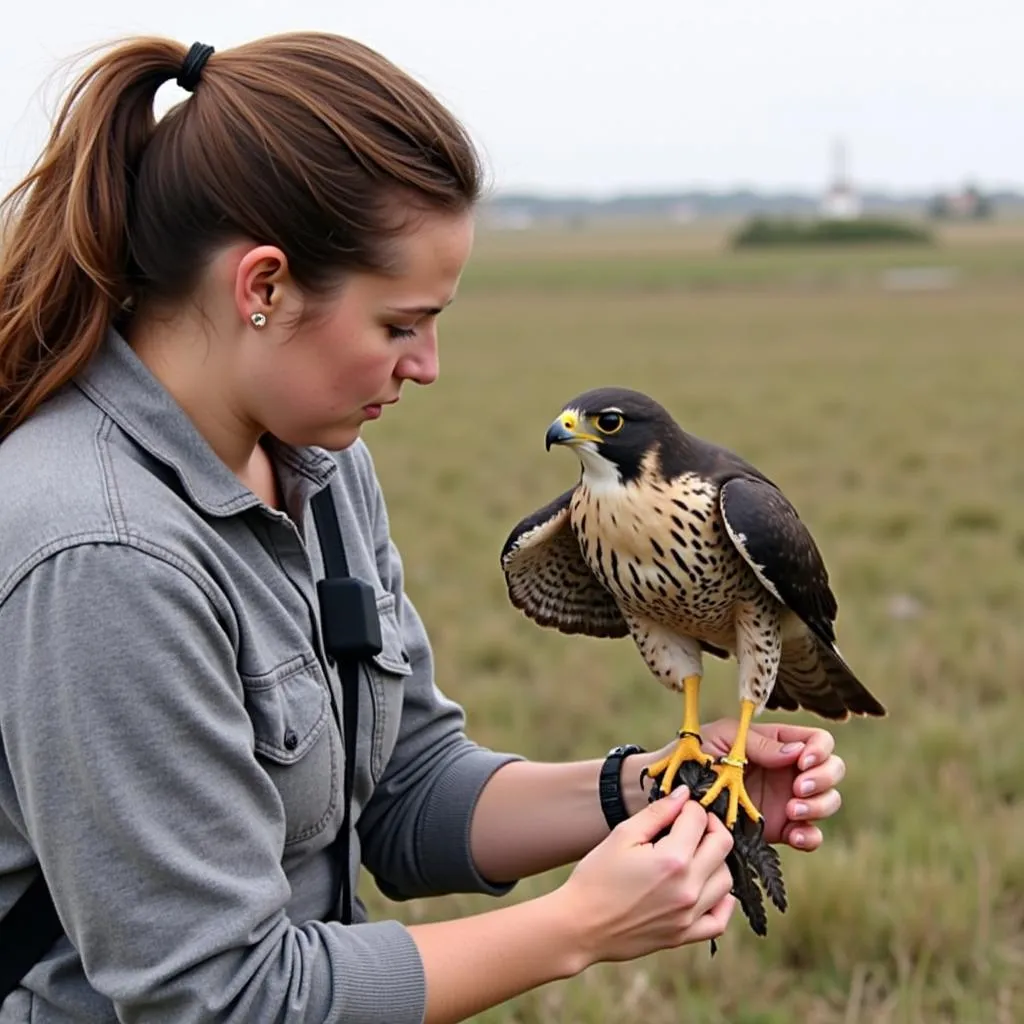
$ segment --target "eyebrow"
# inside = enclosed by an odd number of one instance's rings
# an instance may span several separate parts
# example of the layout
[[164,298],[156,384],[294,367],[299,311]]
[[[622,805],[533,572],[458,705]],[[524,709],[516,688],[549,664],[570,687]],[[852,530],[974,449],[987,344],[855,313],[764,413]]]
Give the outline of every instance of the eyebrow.
[[442,306],[423,306],[401,307],[388,307],[389,311],[405,315],[435,316],[438,315],[453,302],[455,297],[453,296]]

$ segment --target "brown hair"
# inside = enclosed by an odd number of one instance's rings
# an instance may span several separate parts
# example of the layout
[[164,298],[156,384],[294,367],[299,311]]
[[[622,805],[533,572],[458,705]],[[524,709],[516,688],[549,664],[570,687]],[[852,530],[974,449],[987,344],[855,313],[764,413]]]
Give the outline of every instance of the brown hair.
[[119,44],[86,69],[67,94],[43,153],[27,176],[4,200],[0,269],[0,439],[26,418],[89,360],[122,310],[143,300],[178,301],[191,293],[215,248],[241,237],[281,247],[296,283],[315,294],[329,290],[346,271],[387,269],[387,242],[402,225],[392,215],[395,197],[422,208],[460,212],[474,205],[482,190],[480,161],[462,126],[428,91],[373,50],[348,39],[327,34],[297,33],[264,38],[211,56],[193,94],[157,122],[152,108],[158,87],[179,75],[188,49],[175,41],[142,37]]

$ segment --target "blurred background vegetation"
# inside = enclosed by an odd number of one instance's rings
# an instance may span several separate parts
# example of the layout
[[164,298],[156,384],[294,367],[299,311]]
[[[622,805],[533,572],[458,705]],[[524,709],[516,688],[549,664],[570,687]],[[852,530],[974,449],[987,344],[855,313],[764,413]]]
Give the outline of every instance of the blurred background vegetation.
[[[840,604],[839,643],[850,663],[891,710],[888,720],[838,725],[838,749],[849,764],[843,806],[818,854],[782,854],[792,906],[784,917],[771,911],[767,940],[750,935],[739,915],[713,961],[705,945],[595,969],[568,983],[548,986],[481,1017],[488,1024],[623,1021],[751,1024],[889,1022],[1015,1022],[1024,1018],[1024,748],[1015,725],[1024,715],[1024,401],[1024,221],[933,221],[932,244],[733,248],[738,223],[533,226],[521,231],[482,229],[457,301],[442,321],[441,378],[429,391],[408,389],[400,409],[367,431],[408,571],[408,589],[432,632],[441,687],[466,706],[474,739],[538,759],[596,757],[617,741],[659,747],[675,734],[680,702],[652,680],[630,642],[565,637],[530,623],[508,603],[497,555],[512,524],[574,482],[578,468],[570,453],[543,450],[544,431],[563,401],[585,388],[611,382],[645,390],[667,405],[686,429],[732,447],[778,481],[820,541]],[[492,906],[477,896],[391,905],[365,885],[373,911],[416,921]],[[735,666],[711,661],[703,694],[704,719],[736,713]],[[508,900],[522,899],[559,883],[564,871],[519,885]]]

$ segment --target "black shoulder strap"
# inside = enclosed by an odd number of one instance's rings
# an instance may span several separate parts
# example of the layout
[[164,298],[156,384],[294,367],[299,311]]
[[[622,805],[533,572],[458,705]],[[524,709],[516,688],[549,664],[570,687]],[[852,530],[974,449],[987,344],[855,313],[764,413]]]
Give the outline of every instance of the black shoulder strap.
[[19,984],[22,978],[46,953],[62,935],[63,931],[44,878],[40,872],[0,923],[0,1005]]
[[311,505],[319,539],[325,568],[325,577],[345,578],[349,575],[348,564],[332,494],[329,485],[311,499]]
[[[359,662],[382,651],[382,641],[373,588],[365,582],[350,576],[333,497],[328,486],[312,499],[312,508],[325,566],[325,578],[318,582],[324,648],[339,666],[344,705],[343,723],[332,695],[332,706],[345,738],[345,816],[337,842],[343,891],[342,922],[351,923],[354,903],[349,869],[352,795],[354,785],[355,751],[357,731]],[[64,933],[44,878],[41,872],[0,922],[0,1005],[31,969]]]
[[[382,649],[382,639],[373,588],[366,582],[350,576],[335,505],[329,486],[314,496],[311,503],[325,567],[325,577],[317,583],[324,645],[327,652],[338,663],[344,708],[342,728],[345,749],[344,816],[337,842],[342,884],[342,923],[351,924],[354,904],[350,865],[351,813],[355,771],[359,693],[359,662],[380,653]],[[332,697],[336,720],[338,713]]]

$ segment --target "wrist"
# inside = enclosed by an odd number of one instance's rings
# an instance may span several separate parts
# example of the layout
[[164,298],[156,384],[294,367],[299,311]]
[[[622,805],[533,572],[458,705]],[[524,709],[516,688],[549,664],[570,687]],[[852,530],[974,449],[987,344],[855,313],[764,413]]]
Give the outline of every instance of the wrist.
[[567,980],[580,974],[599,960],[587,923],[588,917],[582,910],[573,892],[571,880],[567,880],[558,888],[535,899],[542,926],[546,925],[545,931],[540,933],[555,939],[552,945],[552,967],[558,976],[555,980]]
[[651,780],[645,779],[647,789],[641,781],[642,770],[647,766],[654,763],[658,758],[658,753],[637,753],[628,756],[622,760],[620,783],[622,799],[630,816],[634,815],[644,808],[648,803],[649,790],[652,784]]
[[624,799],[622,788],[622,771],[625,760],[631,756],[645,753],[642,747],[634,744],[617,745],[609,751],[601,765],[598,783],[598,793],[601,809],[609,829],[613,829],[631,816],[631,812]]

